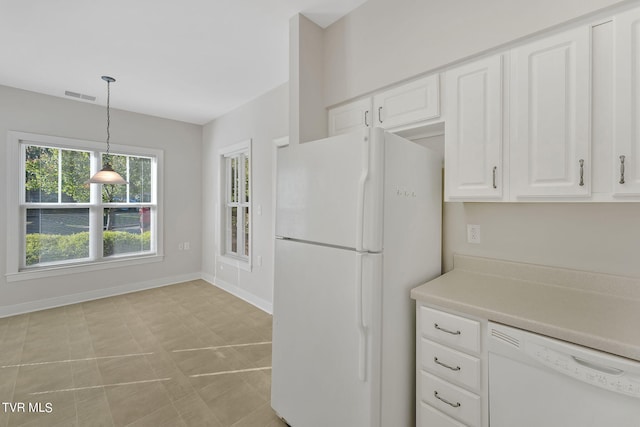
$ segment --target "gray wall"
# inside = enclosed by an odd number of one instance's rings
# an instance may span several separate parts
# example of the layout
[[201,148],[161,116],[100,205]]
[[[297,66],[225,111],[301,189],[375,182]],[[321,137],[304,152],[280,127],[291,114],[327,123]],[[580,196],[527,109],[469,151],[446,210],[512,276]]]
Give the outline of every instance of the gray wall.
[[[288,106],[289,88],[288,84],[284,84],[261,96],[249,103],[205,125],[203,132],[203,179],[202,194],[204,215],[202,227],[204,239],[202,258],[202,272],[204,278],[268,311],[271,311],[273,284],[273,203],[274,139],[287,136],[289,131],[289,111]],[[243,141],[252,138],[252,233],[253,237],[252,246],[253,267],[251,271],[243,270],[229,264],[219,261],[218,237],[215,232],[215,225],[218,220],[218,149]],[[258,265],[257,256],[262,256],[262,266]]]
[[[161,285],[199,277],[200,269],[201,239],[200,224],[202,215],[201,190],[201,126],[112,109],[111,122],[111,143],[164,149],[164,262],[134,266],[8,283],[5,278],[6,268],[6,226],[7,210],[16,206],[6,206],[6,176],[3,168],[0,174],[0,225],[0,287],[0,314],[66,303],[136,289]],[[0,86],[0,134],[5,142],[9,130],[97,141],[105,141],[106,108],[91,104]],[[178,244],[188,240],[192,249],[188,251],[178,251]],[[6,148],[0,149],[0,165],[6,164]]]
[[360,7],[326,29],[324,44],[324,100],[326,107],[451,63],[609,6],[628,2],[617,0],[437,0],[369,0]]
[[[452,268],[452,253],[459,253],[613,274],[636,277],[640,277],[640,203],[444,203],[444,266],[447,271]],[[466,244],[466,224],[479,224],[481,228],[481,244]]]

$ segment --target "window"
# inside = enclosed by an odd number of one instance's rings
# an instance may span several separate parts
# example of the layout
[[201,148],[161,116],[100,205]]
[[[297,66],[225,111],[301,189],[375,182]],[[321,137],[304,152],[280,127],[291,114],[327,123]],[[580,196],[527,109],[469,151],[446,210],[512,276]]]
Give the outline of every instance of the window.
[[221,255],[240,261],[250,266],[251,242],[251,178],[250,141],[246,141],[227,148],[221,151],[221,188],[220,195],[222,200],[221,204],[222,208],[220,229],[224,230],[221,237]]
[[9,214],[8,253],[18,254],[8,257],[8,273],[26,273],[49,268],[72,267],[91,265],[113,261],[159,255],[157,175],[161,151],[112,145],[114,154],[110,155],[112,167],[128,181],[127,185],[103,185],[86,183],[91,175],[100,169],[106,155],[102,151],[104,144],[36,135],[10,132],[10,155],[18,166],[8,170],[9,180],[18,191],[9,195],[8,206],[14,207]]

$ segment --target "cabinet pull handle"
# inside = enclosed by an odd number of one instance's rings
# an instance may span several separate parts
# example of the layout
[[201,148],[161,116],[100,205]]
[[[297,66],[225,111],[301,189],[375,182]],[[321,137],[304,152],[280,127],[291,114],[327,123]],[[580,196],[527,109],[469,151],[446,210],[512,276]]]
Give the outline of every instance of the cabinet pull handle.
[[378,118],[380,123],[383,123],[383,121],[381,117],[381,111],[383,107],[381,105],[378,109]]
[[439,396],[438,392],[436,391],[434,391],[434,396],[441,401],[449,405],[454,408],[457,408],[461,406],[462,405],[458,402],[455,403],[455,404]]
[[453,371],[459,371],[462,369],[458,366],[454,367],[450,365],[444,363],[440,361],[439,361],[437,357],[434,357],[434,362],[439,365],[449,369]]
[[584,186],[584,160],[582,159],[579,160],[580,168],[580,179],[579,186]]
[[364,118],[364,122],[366,127],[369,127],[368,121],[367,118],[368,120],[368,115],[369,111],[367,109],[365,112]]
[[496,177],[497,166],[494,166],[493,169],[493,173],[492,171],[493,177],[493,188],[497,190]]
[[625,175],[625,168],[624,164],[625,160],[625,156],[624,155],[620,155],[622,156],[619,156],[620,162],[620,179],[619,184],[625,184],[624,173]]
[[461,331],[460,330],[454,331],[440,327],[437,323],[434,323],[434,328],[441,331],[454,335],[460,335],[461,333]]

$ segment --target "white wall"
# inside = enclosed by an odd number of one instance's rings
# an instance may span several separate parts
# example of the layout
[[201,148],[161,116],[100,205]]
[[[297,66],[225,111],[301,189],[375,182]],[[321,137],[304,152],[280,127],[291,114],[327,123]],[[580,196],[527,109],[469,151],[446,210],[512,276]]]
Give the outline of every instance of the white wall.
[[[243,298],[267,311],[271,311],[273,284],[273,213],[272,192],[274,139],[287,136],[289,131],[288,84],[284,84],[263,95],[251,102],[205,125],[203,131],[203,206],[204,212],[202,228],[203,232],[202,273],[205,279]],[[243,141],[252,138],[252,249],[253,267],[251,271],[243,270],[218,260],[219,256],[215,224],[218,219],[218,150],[223,147]],[[262,266],[257,265],[257,256],[262,256]]]
[[[6,176],[3,167],[0,176],[0,225],[0,316],[100,297],[122,292],[198,278],[200,274],[201,244],[200,224],[202,215],[201,190],[201,127],[194,125],[111,109],[111,143],[164,149],[164,240],[165,256],[163,262],[40,279],[6,283],[6,228],[7,210],[15,207],[6,205]],[[5,141],[9,130],[97,141],[105,141],[106,112],[104,107],[0,86],[0,135]],[[191,251],[178,251],[178,242],[190,241]],[[0,151],[0,165],[6,165],[6,151],[4,145]]]
[[[482,256],[524,262],[620,275],[640,278],[640,203],[460,203],[444,203],[444,270],[451,270],[453,263],[453,253]],[[481,244],[466,243],[466,224],[477,224],[481,226]]]
[[326,29],[324,45],[325,106],[333,105],[481,52],[617,3],[624,3],[618,0],[438,0],[370,0]]

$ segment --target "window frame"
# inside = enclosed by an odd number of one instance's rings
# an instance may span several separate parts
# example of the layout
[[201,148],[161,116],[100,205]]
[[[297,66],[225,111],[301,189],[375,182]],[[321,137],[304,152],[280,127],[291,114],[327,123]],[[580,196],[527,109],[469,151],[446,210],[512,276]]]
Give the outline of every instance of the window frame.
[[[101,168],[101,159],[105,151],[105,144],[101,142],[82,140],[21,132],[9,131],[7,142],[7,254],[6,277],[9,282],[111,268],[114,268],[114,264],[133,265],[163,261],[162,192],[163,150],[115,144],[111,144],[111,154],[151,158],[152,169],[151,174],[151,199],[149,203],[124,202],[120,203],[102,202],[102,186],[98,183],[99,188],[92,189],[89,203],[27,203],[25,196],[25,146],[30,145],[90,152],[90,172],[91,176]],[[27,209],[59,209],[77,208],[89,209],[90,237],[89,257],[26,267],[25,250],[26,233],[25,214]],[[119,254],[104,257],[102,253],[103,211],[109,208],[138,208],[147,207],[155,211],[150,225],[153,237],[150,251]]]
[[[222,148],[218,150],[219,178],[218,204],[219,208],[217,225],[218,233],[218,256],[220,261],[237,267],[244,270],[251,271],[252,265],[253,221],[253,214],[252,179],[253,175],[252,146],[252,140],[248,139]],[[231,184],[232,180],[230,163],[232,158],[243,158],[248,159],[249,164],[248,191],[249,197],[248,203],[244,196],[246,195],[244,184],[245,170],[243,161],[241,167],[235,168],[240,171],[237,177],[237,202],[232,202],[231,197]],[[237,227],[237,248],[247,245],[248,251],[247,255],[238,254],[231,251],[231,211],[233,207],[237,208],[238,216]],[[245,225],[244,218],[242,214],[243,208],[247,208],[249,217],[248,232],[248,243],[245,239],[243,230]]]

